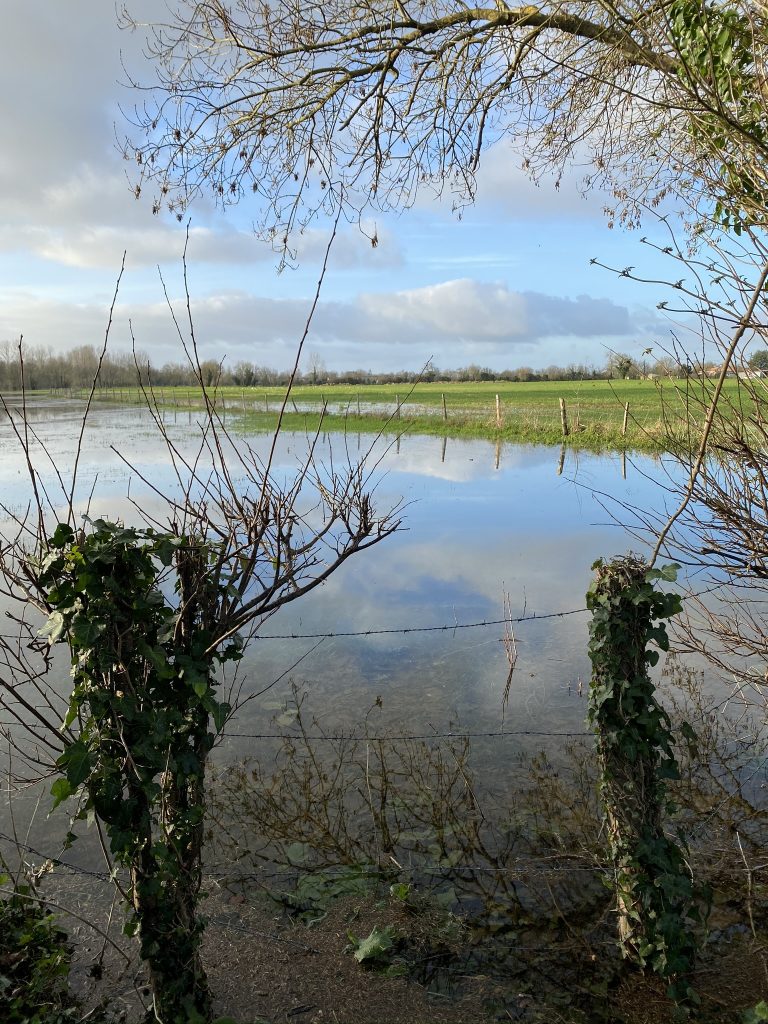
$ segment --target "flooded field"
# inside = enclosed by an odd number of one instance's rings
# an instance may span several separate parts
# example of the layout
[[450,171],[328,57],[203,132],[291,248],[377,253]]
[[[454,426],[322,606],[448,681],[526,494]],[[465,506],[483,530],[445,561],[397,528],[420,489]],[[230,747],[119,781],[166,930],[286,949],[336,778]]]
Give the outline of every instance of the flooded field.
[[[320,468],[364,461],[378,511],[397,509],[403,525],[394,535],[345,562],[323,585],[260,623],[235,676],[223,679],[240,704],[213,753],[206,868],[243,911],[216,902],[211,931],[266,926],[256,893],[265,892],[295,918],[321,927],[334,897],[360,899],[374,922],[393,876],[403,913],[436,920],[440,939],[412,938],[418,953],[404,953],[403,969],[441,999],[468,992],[466,978],[482,976],[491,984],[528,984],[531,969],[543,970],[585,1006],[604,982],[603,952],[611,950],[610,971],[619,972],[606,889],[592,741],[585,724],[589,676],[585,598],[594,559],[649,550],[640,522],[663,519],[675,503],[665,485],[675,468],[645,456],[579,454],[557,448],[414,436],[377,438],[354,434],[322,434],[315,441],[315,461]],[[759,729],[724,710],[725,688],[714,675],[675,664],[662,692],[676,722],[693,711],[702,742],[696,755],[684,752],[683,801],[698,857],[708,872],[738,814],[745,844],[760,843],[760,825],[753,817],[766,781],[764,739]],[[81,450],[75,506],[91,515],[138,525],[164,522],[185,484],[169,471],[168,444],[193,465],[200,429],[192,413],[160,413],[164,442],[146,409],[98,406],[91,414]],[[14,826],[31,854],[61,859],[73,885],[89,879],[79,896],[93,915],[107,906],[103,861],[93,837],[62,850],[68,820],[63,808],[48,817],[48,785],[13,793]],[[29,410],[31,452],[52,506],[72,473],[82,406],[65,401],[35,403]],[[0,493],[7,510],[21,518],[30,501],[26,461],[9,422],[0,427]],[[278,440],[271,467],[275,480],[290,481],[303,464],[310,438],[286,432]],[[256,460],[269,460],[269,435],[232,435],[227,453],[237,485],[236,452],[249,447]],[[63,695],[71,682],[62,650],[50,679]],[[729,911],[719,926],[729,943],[744,923]],[[493,996],[506,1013],[519,1004],[507,993]],[[2,837],[10,836],[10,806],[4,796]],[[308,492],[307,517],[317,515]]]
[[[244,694],[272,685],[267,697],[251,702],[236,723],[244,732],[288,692],[289,680],[305,682],[313,697],[341,722],[353,722],[380,695],[391,719],[401,718],[418,732],[443,731],[450,721],[477,730],[499,726],[509,666],[502,640],[505,602],[513,620],[517,660],[505,722],[509,729],[575,728],[583,721],[583,701],[579,696],[588,679],[584,599],[594,559],[643,548],[642,540],[629,536],[621,524],[633,519],[628,507],[663,512],[667,496],[656,478],[663,476],[659,463],[645,457],[560,453],[560,449],[419,437],[371,439],[331,434],[320,437],[316,456],[341,462],[365,458],[371,467],[375,506],[382,511],[402,504],[402,529],[376,547],[353,557],[319,589],[284,609],[261,627],[244,666]],[[134,407],[111,409],[97,407],[91,414],[80,462],[78,491],[83,509],[90,495],[90,515],[140,524],[142,512],[162,520],[167,511],[155,488],[179,494],[167,471],[167,452],[147,411]],[[72,466],[81,406],[63,402],[42,404],[31,410],[42,477],[52,496],[56,488],[55,468],[65,480]],[[0,485],[5,505],[19,513],[29,500],[29,483],[21,454],[7,424],[3,425]],[[273,474],[286,479],[298,469],[309,442],[305,435],[283,434],[278,444]],[[165,426],[181,450],[194,450],[196,427],[186,416],[167,415]],[[243,437],[260,456],[267,457],[268,435]]]

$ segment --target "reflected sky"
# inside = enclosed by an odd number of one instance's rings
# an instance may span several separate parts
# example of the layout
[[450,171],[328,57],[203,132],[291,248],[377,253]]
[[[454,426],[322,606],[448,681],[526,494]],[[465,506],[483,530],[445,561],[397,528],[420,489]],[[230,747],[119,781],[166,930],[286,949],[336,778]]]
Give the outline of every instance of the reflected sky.
[[[350,559],[321,587],[266,622],[243,664],[243,694],[268,691],[249,702],[232,726],[232,732],[262,732],[294,683],[309,692],[308,707],[327,724],[355,724],[379,696],[381,723],[426,733],[456,726],[480,730],[499,728],[508,669],[500,626],[421,633],[314,639],[267,639],[276,636],[397,629],[502,619],[505,592],[514,617],[582,610],[592,561],[643,547],[618,524],[631,518],[623,507],[662,512],[668,496],[657,481],[660,466],[651,459],[567,452],[563,461],[558,448],[410,436],[373,440],[367,435],[323,435],[318,446],[320,460],[368,457],[379,510],[405,503],[403,530],[379,545]],[[586,648],[587,616],[583,613],[514,625],[517,660],[505,722],[512,730],[581,729],[589,670]],[[139,407],[95,408],[87,428],[79,473],[81,502],[94,490],[90,514],[136,522],[139,508],[160,516],[163,504],[141,478],[176,492],[167,469],[167,456],[148,413]],[[72,402],[37,403],[30,413],[36,436],[35,455],[51,494],[57,485],[54,467],[66,478],[72,464],[80,408]],[[0,429],[0,486],[6,505],[23,509],[30,493],[21,454],[7,421]],[[278,443],[275,467],[277,478],[289,478],[299,465],[308,443],[304,435],[285,434]],[[193,413],[167,412],[164,425],[175,442],[191,454],[198,430]],[[271,439],[255,435],[235,440],[265,457]],[[232,738],[225,747],[231,754],[247,751],[252,743]],[[117,458],[115,447],[134,468]]]
[[[543,752],[556,773],[573,771],[569,742],[592,744],[584,727],[590,674],[585,601],[593,561],[628,552],[647,553],[648,544],[625,528],[650,515],[662,518],[677,504],[667,485],[673,468],[649,457],[580,453],[558,448],[412,436],[373,439],[369,436],[330,434],[317,439],[317,461],[337,466],[365,458],[379,511],[403,506],[403,529],[380,544],[347,560],[323,585],[264,622],[237,670],[242,704],[214,751],[214,775],[239,757],[255,758],[270,770],[280,745],[268,735],[296,735],[295,721],[284,713],[294,694],[304,695],[303,720],[310,735],[358,732],[366,720],[370,735],[440,737],[471,732],[471,783],[482,802],[500,799],[529,781],[529,757]],[[142,512],[161,521],[168,512],[155,489],[179,495],[156,427],[145,408],[95,406],[85,433],[79,468],[76,504],[92,514],[140,525]],[[70,481],[82,406],[72,402],[43,401],[31,407],[32,456],[54,505],[62,501],[57,477]],[[49,817],[48,783],[42,793],[34,788],[0,795],[0,819],[8,822],[9,796],[18,822],[32,819],[28,842],[50,853],[69,827],[65,804]],[[30,489],[23,453],[9,421],[0,421],[0,500],[19,515],[29,503]],[[274,476],[289,481],[302,464],[309,443],[306,435],[285,433],[276,444]],[[162,423],[174,445],[191,458],[198,447],[199,429],[194,413],[170,410]],[[505,704],[509,670],[504,641],[505,594],[511,616],[527,620],[513,625],[517,658]],[[265,460],[272,440],[268,435],[233,436],[233,446]],[[67,651],[59,647],[51,679],[62,696],[71,686]],[[66,855],[69,861],[98,869],[100,862],[95,842],[84,842]],[[307,634],[367,633],[316,638]],[[419,632],[422,627],[451,628]]]
[[[508,667],[500,625],[439,632],[328,638],[324,640],[292,638],[290,634],[343,633],[463,624],[502,618],[506,593],[513,616],[548,615],[582,609],[594,559],[643,548],[619,524],[632,518],[625,508],[663,512],[667,497],[653,460],[567,452],[551,447],[410,436],[373,439],[366,435],[329,434],[318,440],[320,461],[368,458],[380,510],[404,504],[402,529],[385,542],[348,560],[324,586],[269,619],[243,663],[243,694],[268,689],[244,708],[231,732],[261,732],[294,683],[309,692],[308,707],[325,721],[349,727],[381,696],[381,723],[423,732],[457,725],[478,730],[499,728]],[[90,515],[137,521],[139,509],[162,516],[163,505],[142,477],[177,494],[155,424],[144,409],[95,407],[86,431],[79,473],[81,508],[92,491]],[[587,615],[577,613],[514,625],[517,660],[505,722],[508,729],[581,729],[589,670],[586,648]],[[51,497],[57,490],[56,471],[67,481],[74,457],[80,409],[71,402],[36,402],[31,411],[34,455]],[[7,420],[0,428],[0,485],[4,503],[15,511],[26,507],[30,491],[23,458]],[[300,464],[308,443],[304,435],[287,433],[278,441],[274,473],[287,480]],[[182,450],[193,454],[200,433],[193,414],[170,412],[164,426]],[[263,434],[235,440],[265,459],[270,439]],[[230,750],[239,753],[248,742],[231,739]]]
[[[344,566],[322,588],[266,625],[264,634],[339,632],[499,620],[507,593],[513,616],[545,615],[582,609],[594,559],[642,547],[613,522],[604,506],[606,494],[614,494],[620,503],[661,509],[666,495],[650,477],[653,464],[645,459],[640,473],[628,466],[626,481],[621,476],[621,456],[568,456],[559,476],[559,449],[496,445],[480,441],[449,441],[444,452],[440,438],[406,437],[387,451],[377,492],[380,506],[407,501],[404,531]],[[500,625],[449,632],[328,639],[293,674],[307,680],[318,705],[353,721],[380,694],[393,721],[408,721],[421,732],[445,728],[452,718],[473,729],[498,729],[508,668]],[[585,705],[578,695],[589,679],[585,613],[519,624],[514,627],[518,656],[505,723],[512,729],[581,728]],[[265,680],[278,675],[289,651],[297,658],[313,641],[257,640],[254,658]]]

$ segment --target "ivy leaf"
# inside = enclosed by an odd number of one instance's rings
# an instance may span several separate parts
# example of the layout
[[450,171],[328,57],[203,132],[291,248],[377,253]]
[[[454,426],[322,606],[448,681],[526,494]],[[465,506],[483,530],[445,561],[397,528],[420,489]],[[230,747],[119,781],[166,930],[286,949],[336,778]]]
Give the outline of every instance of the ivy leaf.
[[58,759],[56,764],[65,771],[68,781],[73,790],[87,778],[91,770],[90,752],[82,740],[78,739],[67,748]]
[[226,702],[217,702],[213,700],[205,700],[204,706],[212,716],[216,732],[218,733],[222,731],[231,712],[231,705]]
[[62,548],[70,544],[74,541],[75,537],[73,530],[68,524],[59,523],[56,528],[50,542],[55,548]]
[[175,551],[181,546],[182,542],[181,538],[165,536],[156,545],[155,550],[158,558],[163,566],[167,567],[171,565],[174,557]]
[[62,732],[68,729],[77,716],[79,709],[79,704],[77,699],[74,695],[70,701],[69,708],[60,728]]
[[178,620],[178,615],[171,615],[166,621],[165,625],[158,631],[157,639],[159,643],[163,644],[169,642],[174,637]]
[[65,627],[65,622],[63,614],[59,611],[53,611],[50,615],[44,626],[38,632],[38,636],[48,639],[49,645],[55,644],[59,639]]
[[393,937],[393,930],[389,927],[381,930],[375,925],[369,936],[361,940],[356,940],[356,948],[352,954],[358,962],[380,958],[390,950],[394,944]]
[[55,798],[51,810],[55,810],[62,802],[72,795],[75,791],[68,780],[64,778],[59,778],[53,784],[51,788],[51,795]]
[[103,633],[105,629],[104,624],[87,619],[82,616],[78,616],[73,623],[71,631],[73,642],[79,647],[86,649],[92,648]]
[[759,1003],[745,1011],[742,1016],[742,1020],[743,1024],[763,1024],[768,1021],[768,1003],[762,1000]]
[[647,581],[658,580],[662,580],[666,582],[676,582],[680,566],[677,562],[661,566],[659,569],[650,569],[646,575]]

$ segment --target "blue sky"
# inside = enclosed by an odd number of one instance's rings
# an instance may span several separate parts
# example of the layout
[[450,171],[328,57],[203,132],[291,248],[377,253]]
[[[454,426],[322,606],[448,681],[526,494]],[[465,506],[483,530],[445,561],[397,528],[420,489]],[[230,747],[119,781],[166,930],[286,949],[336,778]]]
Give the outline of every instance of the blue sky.
[[[591,256],[618,268],[631,264],[655,277],[661,269],[638,235],[652,235],[652,225],[633,235],[607,228],[601,196],[580,197],[577,171],[565,178],[558,192],[548,180],[536,187],[519,170],[520,160],[502,142],[486,153],[480,170],[477,202],[458,219],[446,202],[424,193],[413,208],[396,216],[370,212],[367,228],[375,226],[380,242],[375,249],[355,225],[342,225],[305,354],[319,356],[329,369],[418,369],[430,356],[441,368],[477,363],[497,368],[582,362],[602,366],[611,349],[639,355],[650,346],[659,356],[670,343],[670,325],[655,309],[664,293],[589,265]],[[120,61],[145,82],[153,74],[142,54],[142,35],[120,32],[110,0],[75,0],[67,5],[28,0],[4,10],[0,78],[3,101],[3,145],[0,154],[0,342],[24,336],[27,343],[59,350],[102,341],[123,251],[128,255],[112,335],[113,348],[129,348],[131,321],[138,346],[155,364],[183,359],[165,303],[158,265],[175,305],[183,301],[180,258],[184,243],[184,226],[151,214],[151,197],[135,200],[130,188],[131,165],[124,162],[116,142],[128,129],[120,110],[135,103]],[[189,258],[192,305],[201,357],[288,367],[318,275],[330,225],[316,223],[300,241],[299,266],[276,274],[277,256],[251,232],[255,211],[245,203],[223,212],[204,200],[192,206]],[[129,5],[139,17],[162,14],[160,0],[133,0]]]

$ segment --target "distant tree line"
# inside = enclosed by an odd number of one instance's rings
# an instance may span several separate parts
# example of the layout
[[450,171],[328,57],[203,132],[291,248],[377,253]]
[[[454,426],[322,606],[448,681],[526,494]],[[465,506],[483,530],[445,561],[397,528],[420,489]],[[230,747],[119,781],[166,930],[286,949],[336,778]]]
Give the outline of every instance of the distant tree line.
[[[298,383],[313,385],[351,384],[360,386],[391,383],[509,381],[513,382],[568,381],[688,375],[692,369],[671,358],[639,360],[622,353],[611,353],[602,368],[576,362],[565,366],[552,365],[539,369],[526,366],[498,371],[474,363],[455,369],[439,369],[431,360],[421,370],[388,372],[359,369],[336,371],[327,369],[320,355],[310,353],[306,368],[299,374]],[[51,348],[24,346],[24,383],[29,390],[81,388],[89,386],[98,372],[98,386],[106,388],[135,387],[139,381],[160,386],[195,385],[196,377],[189,364],[168,362],[160,366],[153,366],[146,353],[107,353],[99,366],[99,351],[92,345],[82,345],[65,352],[54,352]],[[290,372],[241,360],[230,365],[226,361],[204,360],[201,365],[204,383],[209,386],[269,387],[287,384]],[[20,390],[22,382],[17,342],[3,341],[0,345],[0,391]]]

